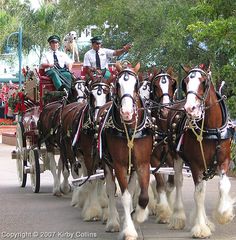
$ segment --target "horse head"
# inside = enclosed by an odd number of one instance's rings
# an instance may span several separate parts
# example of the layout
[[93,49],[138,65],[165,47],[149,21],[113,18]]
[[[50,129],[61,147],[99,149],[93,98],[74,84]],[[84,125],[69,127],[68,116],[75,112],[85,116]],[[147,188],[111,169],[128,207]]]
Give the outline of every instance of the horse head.
[[136,112],[136,102],[139,96],[138,92],[139,90],[139,81],[138,76],[137,74],[140,68],[140,63],[138,63],[133,69],[129,64],[122,68],[121,64],[117,63],[116,66],[118,73],[118,75],[116,81],[116,96],[117,104],[120,109],[120,115],[123,121],[126,122],[131,121],[135,112]]
[[104,104],[110,100],[111,96],[111,83],[113,82],[113,78],[111,76],[109,79],[105,79],[103,76],[97,75],[94,80],[90,82],[89,91],[90,89],[90,105],[94,112],[94,119],[98,118],[97,117],[98,112],[99,108],[103,106]]
[[188,116],[194,119],[199,119],[201,118],[204,111],[204,106],[206,102],[211,84],[211,74],[209,65],[207,65],[201,64],[197,66],[192,68],[188,67],[184,67],[184,69],[187,73],[187,75],[182,81],[182,88],[186,95],[186,102],[184,106],[184,108]]
[[151,85],[152,73],[148,72],[144,72],[146,73],[139,73],[138,77],[140,82],[140,86],[139,91],[141,98],[145,100],[146,101],[150,99]]
[[77,79],[75,82],[73,87],[72,88],[72,92],[73,96],[78,103],[82,103],[82,102],[86,101],[86,100],[88,96],[88,90],[86,86],[86,81],[82,79]]
[[[176,90],[177,83],[176,79],[175,74],[172,67],[170,67],[165,71],[162,69],[158,71],[154,69],[154,74],[152,79],[151,90],[151,99],[154,101],[163,105],[167,105],[167,106],[173,102],[174,94]],[[161,111],[163,117],[167,116],[168,112],[168,108],[162,108]]]

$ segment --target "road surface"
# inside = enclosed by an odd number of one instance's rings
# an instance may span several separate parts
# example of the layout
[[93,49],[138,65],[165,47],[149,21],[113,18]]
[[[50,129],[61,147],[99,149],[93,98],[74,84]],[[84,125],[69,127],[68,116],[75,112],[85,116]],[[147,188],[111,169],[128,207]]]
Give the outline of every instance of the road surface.
[[[51,195],[52,185],[52,178],[50,172],[41,173],[41,184],[40,193],[36,194],[32,193],[29,176],[28,177],[26,189],[18,187],[15,160],[11,160],[11,151],[15,148],[1,143],[0,144],[0,234],[0,239],[58,239],[62,240],[73,239],[117,239],[120,233],[105,233],[105,226],[100,222],[83,222],[81,219],[80,210],[70,206],[71,196],[56,197]],[[186,239],[191,239],[188,226],[183,230],[179,231],[175,230],[168,230],[167,225],[159,224],[155,224],[155,217],[151,216],[146,222],[137,227],[139,236],[139,239],[151,240]],[[225,239],[230,240],[236,240],[236,220],[234,219],[232,223],[223,226],[216,224],[216,230],[211,238],[215,240],[221,240]],[[217,195],[217,177],[208,182],[206,201],[206,208],[208,216],[211,216],[212,211],[216,203]],[[184,201],[187,217],[193,206],[193,184],[191,178],[184,178]],[[232,188],[232,195],[236,197],[236,179],[231,178]],[[121,215],[122,209],[119,202],[118,205]]]

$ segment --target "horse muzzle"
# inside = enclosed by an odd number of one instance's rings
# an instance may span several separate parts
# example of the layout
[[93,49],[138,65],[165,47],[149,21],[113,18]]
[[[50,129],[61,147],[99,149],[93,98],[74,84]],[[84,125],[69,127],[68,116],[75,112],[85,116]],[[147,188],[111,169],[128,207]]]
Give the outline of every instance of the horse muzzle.
[[200,119],[202,115],[202,111],[201,110],[200,105],[190,105],[186,103],[184,107],[185,111],[190,118],[195,119]]
[[132,110],[124,110],[122,107],[120,110],[120,114],[123,121],[127,122],[132,120],[134,112],[132,108]]

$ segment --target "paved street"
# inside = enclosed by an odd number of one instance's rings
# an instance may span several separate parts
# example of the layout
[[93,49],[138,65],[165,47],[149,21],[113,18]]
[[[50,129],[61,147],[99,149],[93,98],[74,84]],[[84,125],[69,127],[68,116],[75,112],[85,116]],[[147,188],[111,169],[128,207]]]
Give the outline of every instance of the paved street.
[[[0,162],[1,166],[0,181],[0,239],[69,239],[72,237],[75,239],[93,239],[93,235],[98,239],[117,239],[119,233],[106,233],[101,222],[82,222],[80,214],[80,210],[74,208],[70,206],[71,196],[64,196],[60,198],[52,196],[51,192],[52,188],[52,178],[50,172],[41,173],[41,184],[40,193],[36,194],[32,193],[29,176],[28,176],[26,188],[18,188],[15,160],[11,160],[11,152],[15,147],[0,144]],[[190,233],[188,227],[180,231],[168,230],[167,225],[155,224],[155,217],[150,217],[148,221],[136,227],[138,228],[139,239],[151,240],[152,239],[190,239]],[[236,239],[236,219],[231,223],[224,226],[216,224],[216,230],[211,239],[217,240],[228,239]],[[210,217],[215,204],[217,197],[217,178],[208,182],[208,190],[206,200],[207,213]],[[185,178],[184,183],[184,201],[187,214],[188,214],[193,205],[193,186],[191,178]],[[232,195],[236,196],[236,179],[231,179],[232,187]],[[121,213],[123,211],[118,202],[118,204]]]

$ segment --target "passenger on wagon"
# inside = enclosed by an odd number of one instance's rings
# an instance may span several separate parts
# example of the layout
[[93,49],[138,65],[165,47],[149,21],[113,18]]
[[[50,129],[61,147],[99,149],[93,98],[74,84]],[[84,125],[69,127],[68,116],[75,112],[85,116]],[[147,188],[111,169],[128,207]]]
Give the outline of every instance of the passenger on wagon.
[[60,91],[60,90],[64,90],[68,93],[70,91],[71,87],[72,75],[70,71],[71,71],[73,62],[66,53],[58,50],[60,45],[60,39],[57,35],[53,35],[48,38],[48,42],[50,47],[48,51],[43,54],[41,62],[40,68],[45,69],[45,74],[51,78],[53,82],[56,89]]
[[109,78],[111,74],[108,68],[108,64],[110,59],[114,56],[119,56],[124,53],[129,51],[129,49],[133,46],[130,44],[125,45],[122,49],[115,50],[104,48],[102,46],[102,39],[100,36],[96,36],[91,39],[92,47],[90,50],[85,53],[83,65],[85,69],[85,73],[86,71],[90,78],[90,79],[94,80],[94,73],[96,69],[100,74],[101,72],[106,79],[108,79]]

